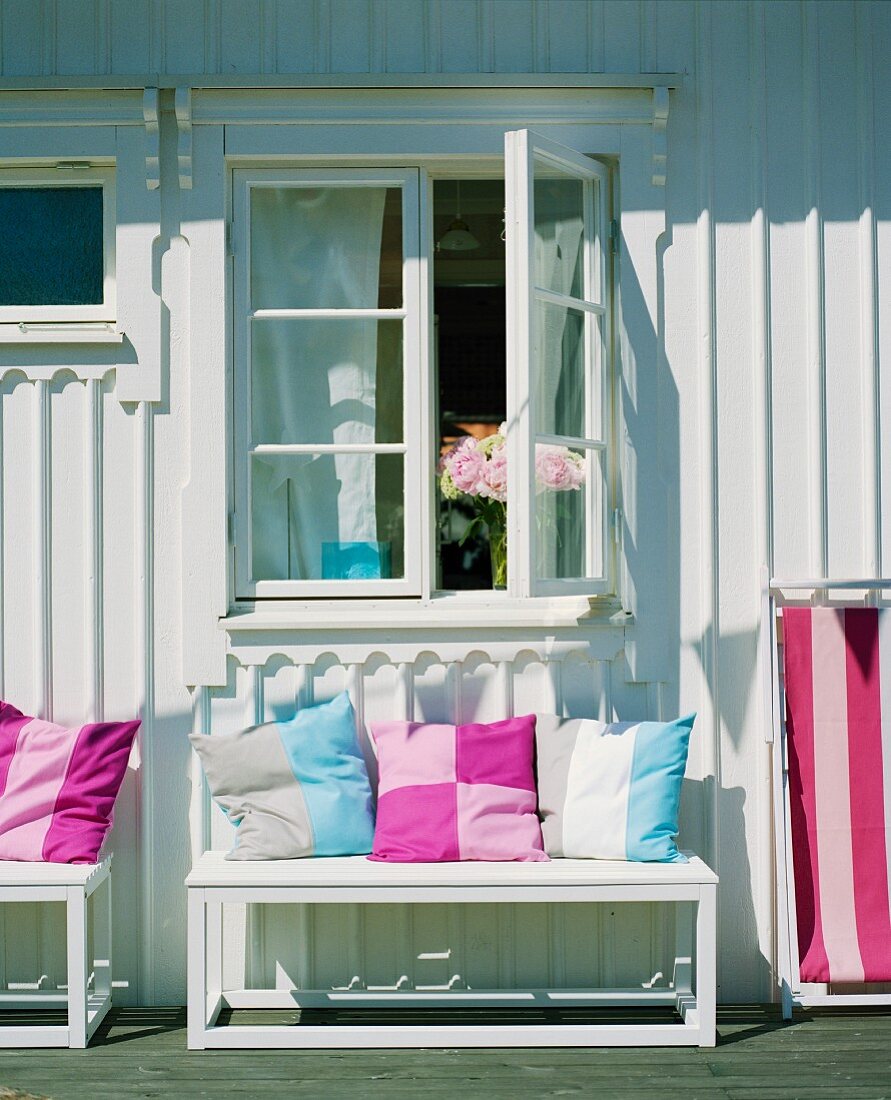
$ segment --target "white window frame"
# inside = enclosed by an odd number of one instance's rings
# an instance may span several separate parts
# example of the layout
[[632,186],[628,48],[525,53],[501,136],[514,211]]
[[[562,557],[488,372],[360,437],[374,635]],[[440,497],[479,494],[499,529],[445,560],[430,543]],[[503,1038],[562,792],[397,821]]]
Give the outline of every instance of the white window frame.
[[[507,238],[508,439],[510,469],[525,471],[527,477],[511,477],[508,482],[508,590],[519,596],[602,595],[613,592],[614,563],[609,531],[614,499],[613,408],[611,353],[612,296],[604,239],[608,225],[608,169],[589,157],[528,129],[506,132],[505,163]],[[577,578],[537,578],[535,574],[536,513],[535,458],[537,442],[596,453],[589,481],[583,488],[585,502],[588,576]],[[585,316],[584,364],[594,375],[589,381],[585,414],[585,437],[567,437],[537,433],[535,399],[536,303],[544,301],[572,309]],[[583,299],[578,299],[537,287],[534,278],[534,161],[541,160],[580,180],[583,186]],[[599,533],[593,525],[595,510],[595,469],[601,469]],[[601,318],[598,338],[594,317]]]
[[[234,562],[232,598],[235,606],[251,606],[259,599],[269,611],[295,608],[295,600],[326,598],[333,610],[355,597],[413,596],[423,605],[446,600],[458,607],[527,605],[532,607],[570,596],[575,607],[579,598],[620,598],[613,524],[618,493],[618,459],[615,434],[616,396],[612,341],[612,314],[616,306],[615,272],[611,272],[604,243],[610,221],[610,170],[601,162],[535,134],[531,136],[536,155],[543,153],[586,179],[586,278],[603,292],[602,346],[598,360],[603,421],[600,436],[590,441],[606,465],[600,528],[601,573],[599,577],[535,580],[532,573],[533,547],[534,443],[527,400],[531,373],[531,342],[521,362],[511,350],[511,308],[511,294],[508,286],[508,413],[511,468],[530,470],[528,479],[511,478],[514,488],[509,502],[508,581],[507,591],[477,590],[455,592],[434,588],[437,575],[435,453],[434,397],[432,393],[433,345],[433,291],[431,270],[433,239],[432,191],[434,179],[489,178],[505,180],[506,218],[517,209],[519,195],[508,193],[509,151],[504,159],[457,154],[446,160],[422,155],[399,158],[399,168],[381,167],[397,159],[382,151],[380,158],[361,157],[362,167],[333,167],[350,162],[339,156],[333,161],[315,155],[311,167],[294,156],[285,168],[233,166],[232,176],[234,279],[234,483],[233,502]],[[337,580],[252,582],[248,576],[250,512],[242,475],[248,405],[239,389],[247,375],[239,365],[239,348],[245,348],[244,269],[239,276],[238,266],[249,264],[249,242],[242,227],[247,225],[243,181],[247,179],[285,180],[300,177],[322,183],[351,172],[358,181],[392,180],[403,169],[419,173],[420,232],[417,241],[417,274],[421,301],[416,362],[420,376],[412,390],[405,393],[406,440],[408,444],[410,401],[418,400],[411,451],[418,456],[412,498],[406,467],[406,501],[419,501],[415,515],[406,507],[405,580],[364,582]],[[508,284],[533,298],[527,263],[524,278],[508,276]],[[595,208],[599,233],[593,233]],[[408,223],[404,205],[404,234]]]
[[[426,271],[421,255],[419,213],[426,182],[420,167],[402,168],[341,168],[235,169],[232,180],[235,222],[239,233],[234,280],[234,394],[235,598],[240,599],[326,597],[421,597],[424,567],[423,510],[411,505],[422,498],[427,451],[424,447],[424,414],[421,381],[427,364],[421,333]],[[401,453],[404,457],[404,574],[401,578],[356,580],[298,579],[256,580],[251,576],[252,530],[249,463],[260,450],[282,454],[337,452],[368,453]],[[252,323],[265,318],[330,318],[359,316],[370,319],[403,319],[403,442],[399,444],[259,444],[251,438],[250,368]],[[290,186],[314,187],[393,187],[402,191],[403,301],[399,309],[251,309],[250,195],[254,188]]]
[[36,324],[113,322],[116,318],[116,212],[115,169],[110,167],[78,166],[70,168],[0,168],[0,187],[33,188],[100,187],[102,191],[103,211],[103,298],[101,302],[78,305],[51,304],[35,306],[13,305],[0,305],[0,324]]

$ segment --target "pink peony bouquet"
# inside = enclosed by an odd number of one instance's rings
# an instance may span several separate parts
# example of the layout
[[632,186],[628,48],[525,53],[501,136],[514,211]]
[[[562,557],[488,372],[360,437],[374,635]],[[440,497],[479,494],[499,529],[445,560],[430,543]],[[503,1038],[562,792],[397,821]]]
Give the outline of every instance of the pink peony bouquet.
[[[456,499],[462,494],[504,504],[507,500],[506,424],[501,423],[498,432],[483,439],[467,436],[462,437],[442,458],[439,467],[441,493],[447,499]],[[557,492],[579,490],[585,481],[584,456],[564,446],[537,443],[535,464],[537,489]]]
[[[497,432],[483,439],[465,435],[443,456],[439,464],[440,488],[443,497],[452,501],[462,496],[471,497],[478,514],[461,539],[462,544],[479,525],[485,524],[489,532],[494,588],[504,587],[506,583],[506,523],[507,477],[506,424],[502,423]],[[537,490],[556,492],[579,490],[585,481],[584,456],[563,446],[537,443],[535,465]]]
[[483,439],[467,436],[462,437],[442,458],[440,464],[440,484],[442,495],[447,499],[456,499],[462,494],[505,504],[507,499],[507,460],[505,440],[506,426],[502,423],[498,432]]

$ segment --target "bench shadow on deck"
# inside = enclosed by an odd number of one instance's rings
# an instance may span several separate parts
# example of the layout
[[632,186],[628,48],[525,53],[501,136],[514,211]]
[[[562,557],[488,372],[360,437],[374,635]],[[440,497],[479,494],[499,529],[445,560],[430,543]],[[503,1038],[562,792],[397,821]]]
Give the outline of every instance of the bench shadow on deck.
[[[798,1011],[791,1023],[783,1021],[774,1006],[724,1006],[718,1013],[719,1040],[716,1049],[661,1048],[284,1051],[185,1051],[185,1009],[123,1009],[112,1011],[87,1050],[0,1050],[0,1098],[5,1088],[59,1100],[214,1096],[275,1097],[459,1095],[465,1097],[598,1096],[632,1100],[644,1096],[670,1100],[764,1100],[803,1097],[891,1100],[891,1010],[869,1009]],[[485,1022],[526,1024],[557,1020],[589,1022],[605,1017],[595,1009],[526,1009],[501,1012],[486,1009]],[[320,1024],[370,1019],[367,1011],[305,1010],[304,1021]],[[438,1020],[470,1023],[484,1015],[457,1008],[453,1010],[412,1010],[412,1021],[427,1011]],[[614,1010],[634,1018],[671,1022],[672,1010]],[[371,1018],[384,1026],[407,1019],[404,1010],[376,1010]],[[255,1012],[231,1012],[232,1024],[254,1023]],[[276,1013],[278,1024],[297,1022],[297,1012]],[[0,1026],[12,1024],[19,1014],[1,1013]],[[59,1013],[46,1012],[46,1022],[60,1022]]]

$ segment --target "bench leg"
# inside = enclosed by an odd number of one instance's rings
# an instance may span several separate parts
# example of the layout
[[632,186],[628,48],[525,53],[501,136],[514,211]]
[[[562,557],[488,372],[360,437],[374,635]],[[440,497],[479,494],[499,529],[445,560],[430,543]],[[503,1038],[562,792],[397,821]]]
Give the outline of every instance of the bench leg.
[[207,969],[207,959],[205,893],[203,889],[189,888],[188,893],[187,934],[187,1040],[188,1050],[205,1049]]
[[188,891],[187,938],[187,1040],[189,1049],[206,1049],[206,1030],[213,1026],[222,1006],[222,903],[207,901],[205,889],[191,887]]
[[206,1026],[213,1026],[221,1008],[223,953],[223,904],[205,902],[206,925],[206,995],[205,1022]]
[[111,876],[109,875],[93,896],[93,959],[94,991],[100,997],[110,997],[112,990],[112,899]]
[[88,1011],[87,988],[87,958],[88,954],[87,939],[87,899],[84,887],[70,886],[67,890],[66,912],[67,940],[68,1022],[69,1046],[73,1048],[85,1048],[87,1044],[87,1015]]
[[699,1029],[699,1045],[705,1047],[715,1047],[716,1038],[716,886],[702,884],[697,908],[696,927],[696,995]]
[[94,995],[91,1000],[87,1026],[87,1038],[88,1042],[109,1011],[112,1000],[112,893],[111,876],[110,873],[92,896],[93,957],[92,962]]
[[673,981],[676,997],[676,1007],[680,1017],[685,1018],[688,1009],[695,1006],[695,999],[693,995],[692,969],[694,942],[694,904],[687,902],[679,902],[674,905],[675,923],[675,956]]

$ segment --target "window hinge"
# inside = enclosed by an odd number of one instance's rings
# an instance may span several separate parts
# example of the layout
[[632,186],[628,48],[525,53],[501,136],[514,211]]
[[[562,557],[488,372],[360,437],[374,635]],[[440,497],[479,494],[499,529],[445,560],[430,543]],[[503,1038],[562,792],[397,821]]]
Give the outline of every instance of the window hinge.
[[236,530],[235,514],[232,511],[227,514],[227,541],[230,546],[235,546]]
[[234,256],[234,234],[232,222],[227,221],[225,224],[225,229],[226,251],[228,256]]
[[617,254],[619,250],[619,226],[616,219],[611,219],[609,230],[610,250],[611,254]]
[[621,544],[623,515],[621,509],[616,508],[613,513],[613,536],[615,544],[617,545]]

